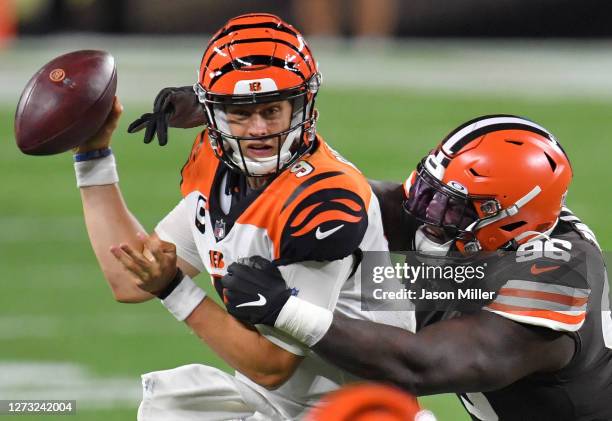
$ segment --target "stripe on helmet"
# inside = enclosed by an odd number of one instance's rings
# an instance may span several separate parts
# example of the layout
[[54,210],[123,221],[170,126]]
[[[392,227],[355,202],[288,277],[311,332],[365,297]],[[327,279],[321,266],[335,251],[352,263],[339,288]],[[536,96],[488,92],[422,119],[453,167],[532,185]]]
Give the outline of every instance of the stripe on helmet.
[[218,54],[222,54],[222,51],[230,45],[239,44],[254,43],[252,44],[267,42],[279,43],[288,47],[298,54],[307,65],[310,71],[313,71],[309,58],[300,50],[296,46],[289,42],[279,38],[252,38],[246,39],[234,40],[219,47],[215,47],[206,62],[205,67],[209,68],[211,62]]
[[273,29],[282,32],[290,34],[297,37],[299,35],[296,31],[289,27],[284,25],[279,22],[259,22],[261,23],[243,24],[239,24],[230,26],[225,29],[215,36],[210,42],[210,45],[222,38],[228,35],[232,32],[240,30],[249,29]]
[[449,134],[442,142],[442,149],[447,155],[452,156],[474,140],[488,133],[500,130],[509,130],[514,129],[530,131],[538,134],[548,139],[557,147],[562,151],[559,145],[550,132],[538,124],[526,119],[520,117],[508,115],[496,115],[482,117],[472,120],[459,127]]
[[432,154],[427,157],[424,162],[424,166],[428,173],[437,179],[442,181],[447,167],[442,165],[442,159],[443,153],[439,153],[436,155]]
[[[298,69],[290,66],[291,63],[273,56],[261,55],[251,55],[253,56],[248,56],[237,58],[224,65],[220,68],[214,71],[214,75],[211,80],[209,88],[210,89],[226,74],[231,70],[248,70],[249,67],[257,65],[266,65],[292,71],[301,78],[303,82],[307,81],[305,75]],[[243,65],[237,69],[234,66],[236,62],[240,63]]]

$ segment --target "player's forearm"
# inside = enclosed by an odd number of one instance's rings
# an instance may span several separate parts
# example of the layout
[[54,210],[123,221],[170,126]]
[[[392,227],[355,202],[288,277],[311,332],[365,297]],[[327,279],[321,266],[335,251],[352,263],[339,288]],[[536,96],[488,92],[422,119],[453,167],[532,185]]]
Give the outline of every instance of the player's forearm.
[[[564,336],[554,335],[544,337],[517,324],[485,312],[476,315],[447,320],[427,327],[416,334],[391,326],[335,315],[333,323],[325,335],[312,349],[333,363],[355,374],[369,379],[390,382],[417,395],[444,393],[480,392],[502,388],[533,372],[557,370],[565,365],[571,357],[571,340]],[[548,355],[543,360],[540,355]],[[368,350],[363,353],[356,350]]]
[[109,251],[111,246],[126,243],[137,249],[142,249],[142,242],[136,237],[136,232],[144,232],[143,228],[127,208],[117,184],[84,187],[80,189],[86,226],[92,247],[105,277],[111,288],[116,299],[123,302],[139,302],[152,298],[152,296],[139,288],[129,279],[135,276],[127,271],[113,256]]
[[273,389],[279,386],[289,378],[299,363],[300,358],[280,348],[269,341],[256,330],[247,327],[229,314],[210,299],[205,299],[191,314],[186,320],[189,327],[211,348],[225,361],[235,369],[262,386]]
[[[367,379],[392,383],[415,394],[422,394],[424,381],[431,364],[430,354],[416,344],[410,344],[416,339],[414,334],[402,329],[362,320],[352,319],[335,313],[333,322],[326,334],[312,349],[332,363],[354,374]],[[409,344],[409,349],[404,348]]]

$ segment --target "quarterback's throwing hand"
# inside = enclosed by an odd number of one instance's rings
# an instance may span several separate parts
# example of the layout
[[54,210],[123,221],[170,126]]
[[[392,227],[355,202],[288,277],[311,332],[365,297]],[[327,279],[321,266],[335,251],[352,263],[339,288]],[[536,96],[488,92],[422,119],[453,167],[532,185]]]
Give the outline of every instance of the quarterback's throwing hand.
[[110,145],[112,136],[118,124],[120,118],[123,111],[123,107],[118,97],[115,97],[112,109],[105,122],[96,134],[95,134],[87,141],[73,149],[73,153],[82,153],[98,149],[108,148]]
[[113,255],[124,267],[135,275],[138,279],[137,286],[146,291],[152,294],[157,295],[166,288],[173,279],[177,272],[177,261],[176,248],[174,244],[163,241],[156,236],[147,236],[138,232],[138,237],[142,242],[144,248],[142,252],[138,251],[128,244],[122,244],[118,246],[112,246],[110,250]]
[[161,90],[156,97],[154,103],[154,108],[152,113],[146,113],[131,123],[128,128],[128,133],[134,133],[146,128],[144,136],[144,142],[149,144],[156,135],[160,145],[163,146],[167,143],[167,135],[168,127],[189,128],[200,126],[206,124],[206,119],[204,111],[199,103],[196,95],[191,86],[186,86],[182,87],[168,87]]
[[273,326],[281,310],[291,295],[291,292],[276,265],[260,256],[252,256],[231,264],[228,268],[227,274],[221,279],[224,299],[228,312],[241,321],[252,324],[264,324]]

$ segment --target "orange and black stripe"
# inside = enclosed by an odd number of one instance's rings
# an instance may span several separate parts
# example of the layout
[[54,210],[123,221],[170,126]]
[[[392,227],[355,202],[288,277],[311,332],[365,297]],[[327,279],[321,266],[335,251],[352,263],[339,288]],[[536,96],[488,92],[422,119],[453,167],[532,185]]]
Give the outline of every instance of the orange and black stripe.
[[[209,43],[201,62],[200,77],[201,84],[209,91],[226,75],[231,74],[233,70],[254,71],[267,67],[273,67],[280,70],[289,71],[298,76],[302,83],[306,81],[317,72],[316,63],[309,48],[299,32],[276,16],[267,14],[249,14],[240,16],[231,20],[213,36]],[[289,83],[295,87],[300,83]],[[288,86],[279,87],[285,90]],[[228,90],[221,88],[220,92]]]

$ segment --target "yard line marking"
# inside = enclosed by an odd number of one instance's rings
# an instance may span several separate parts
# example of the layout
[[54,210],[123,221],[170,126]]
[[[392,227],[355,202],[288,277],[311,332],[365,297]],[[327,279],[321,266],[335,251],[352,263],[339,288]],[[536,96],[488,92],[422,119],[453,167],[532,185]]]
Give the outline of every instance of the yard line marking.
[[133,378],[119,377],[99,378],[94,375],[84,366],[72,363],[19,361],[15,362],[0,361],[0,396],[7,400],[31,399],[60,400],[64,399],[77,401],[77,409],[103,409],[133,407],[135,412],[142,395],[140,381],[137,375]]

